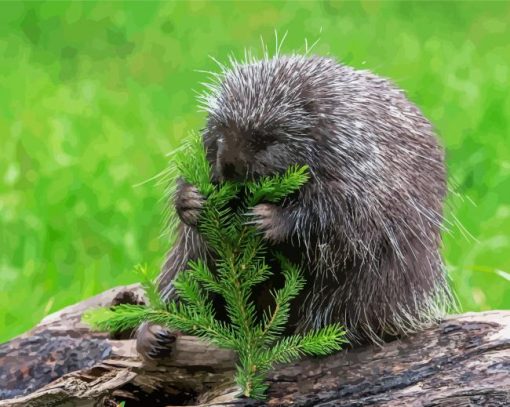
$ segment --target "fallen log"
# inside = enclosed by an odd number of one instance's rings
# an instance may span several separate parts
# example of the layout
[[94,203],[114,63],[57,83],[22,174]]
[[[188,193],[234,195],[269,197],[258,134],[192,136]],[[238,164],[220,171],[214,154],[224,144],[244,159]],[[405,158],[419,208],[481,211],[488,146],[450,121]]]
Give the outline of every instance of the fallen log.
[[123,400],[126,406],[162,406],[185,405],[230,406],[266,405],[335,406],[510,406],[510,311],[494,311],[450,316],[441,323],[418,334],[378,346],[367,346],[343,351],[325,358],[308,358],[292,364],[277,367],[269,377],[270,388],[267,401],[262,403],[237,397],[239,390],[232,381],[235,357],[231,351],[216,348],[194,337],[176,336],[172,357],[162,363],[144,363],[138,358],[129,332],[113,338],[104,333],[92,332],[81,321],[81,315],[88,308],[127,302],[134,303],[143,301],[143,292],[137,284],[113,289],[47,317],[32,330],[0,346],[0,400],[0,406],[116,406]]

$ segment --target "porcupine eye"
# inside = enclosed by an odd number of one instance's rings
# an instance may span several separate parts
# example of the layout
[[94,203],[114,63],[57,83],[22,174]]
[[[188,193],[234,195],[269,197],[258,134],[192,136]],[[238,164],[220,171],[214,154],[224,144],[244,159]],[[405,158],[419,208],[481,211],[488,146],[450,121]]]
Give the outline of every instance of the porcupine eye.
[[265,132],[253,131],[249,140],[249,144],[251,149],[254,153],[264,150],[275,143],[276,139],[273,133],[269,132]]

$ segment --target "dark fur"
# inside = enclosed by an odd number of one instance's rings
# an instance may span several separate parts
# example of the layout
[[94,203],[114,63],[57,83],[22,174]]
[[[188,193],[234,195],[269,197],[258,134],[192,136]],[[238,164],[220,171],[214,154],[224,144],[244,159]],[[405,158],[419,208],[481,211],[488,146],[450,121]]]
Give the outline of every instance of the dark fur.
[[[254,208],[251,215],[270,242],[294,261],[304,265],[308,282],[303,296],[295,301],[291,323],[299,331],[337,321],[347,326],[351,341],[379,340],[388,335],[400,335],[415,331],[441,317],[450,299],[439,249],[443,206],[446,189],[443,151],[436,138],[432,127],[413,103],[391,83],[366,71],[358,71],[323,57],[286,56],[234,65],[222,73],[218,82],[202,100],[209,116],[202,136],[217,179],[244,179],[283,171],[293,164],[308,164],[312,178],[295,196],[279,205],[261,204]],[[206,249],[191,220],[197,213],[197,195],[183,183],[176,194],[177,211],[183,223],[179,227],[177,242],[169,255],[160,278],[162,292],[170,298],[173,294],[171,281],[191,258],[205,257]]]

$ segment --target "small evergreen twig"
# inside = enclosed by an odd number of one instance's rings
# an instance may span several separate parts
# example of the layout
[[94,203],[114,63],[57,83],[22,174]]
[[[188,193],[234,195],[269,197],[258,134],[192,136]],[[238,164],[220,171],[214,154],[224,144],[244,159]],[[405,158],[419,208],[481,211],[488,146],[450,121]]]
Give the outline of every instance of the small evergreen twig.
[[[262,319],[258,320],[255,306],[250,297],[254,286],[267,280],[272,274],[266,261],[267,247],[261,235],[254,226],[247,224],[245,214],[249,209],[262,201],[277,203],[300,188],[309,179],[307,166],[289,168],[285,173],[241,184],[226,182],[216,185],[211,182],[211,170],[200,137],[193,137],[187,149],[177,155],[177,167],[182,178],[195,186],[207,198],[199,220],[198,229],[217,258],[214,274],[202,260],[189,262],[187,271],[179,273],[173,283],[180,301],[165,304],[160,297],[154,284],[148,277],[147,269],[139,268],[150,304],[146,306],[134,305],[121,305],[111,308],[89,311],[84,318],[96,329],[114,331],[137,327],[145,320],[206,339],[220,347],[232,349],[238,353],[239,359],[235,380],[241,388],[244,396],[263,400],[267,387],[265,377],[275,363],[286,363],[307,355],[325,355],[340,349],[345,342],[345,332],[340,325],[335,324],[303,334],[282,337],[289,315],[291,302],[304,287],[305,281],[299,268],[280,255],[274,254],[281,264],[285,281],[281,289],[270,291],[275,303],[272,308],[264,310]],[[211,293],[221,296],[224,300],[229,322],[218,321],[210,297]],[[228,204],[235,198],[242,198],[235,211]]]

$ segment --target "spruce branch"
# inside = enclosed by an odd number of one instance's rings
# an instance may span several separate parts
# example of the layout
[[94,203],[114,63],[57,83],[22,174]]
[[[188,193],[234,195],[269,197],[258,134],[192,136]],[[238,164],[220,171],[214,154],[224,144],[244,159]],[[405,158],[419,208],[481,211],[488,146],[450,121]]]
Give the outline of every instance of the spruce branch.
[[117,332],[138,327],[143,322],[146,320],[149,313],[155,313],[159,312],[147,307],[143,305],[121,304],[111,308],[101,308],[90,310],[84,313],[83,321],[90,325],[93,329],[101,331]]
[[207,295],[202,288],[199,282],[194,275],[192,270],[187,273],[181,273],[174,279],[173,284],[180,299],[186,303],[188,309],[200,315],[208,317],[214,317],[214,311],[211,304],[208,299]]
[[166,305],[161,297],[155,284],[154,283],[154,278],[149,271],[147,265],[136,265],[134,271],[140,276],[142,288],[144,289],[146,296],[151,306],[156,309],[166,309]]
[[196,261],[190,261],[188,264],[189,269],[196,280],[203,285],[205,289],[211,292],[219,294],[223,292],[224,288],[213,274],[205,263],[201,259]]
[[[199,134],[194,133],[181,149],[177,153],[175,157],[175,165],[181,177],[189,183],[196,186],[200,192],[205,196],[210,195],[214,189],[210,181],[211,168],[206,156],[206,152],[202,145],[202,140]],[[191,159],[187,154],[192,151],[196,154]]]
[[333,324],[320,329],[310,331],[303,335],[299,334],[294,335],[283,338],[271,346],[263,350],[257,358],[260,371],[264,373],[270,370],[276,363],[289,363],[303,356],[323,356],[332,353],[341,349],[343,344],[348,343],[345,339],[345,330],[338,324]]
[[297,296],[304,286],[305,281],[299,268],[285,260],[282,256],[278,256],[282,264],[285,281],[283,288],[271,292],[275,304],[273,308],[265,311],[263,318],[263,323],[259,330],[258,337],[267,345],[273,343],[282,333],[288,320],[291,300]]
[[288,168],[283,175],[266,176],[257,181],[248,182],[246,185],[251,194],[249,201],[251,207],[263,200],[273,203],[277,203],[287,196],[296,191],[309,180],[308,165],[299,166],[295,165]]
[[[283,173],[244,183],[223,182],[219,184],[212,182],[211,168],[200,138],[194,135],[187,146],[176,155],[176,165],[182,178],[196,187],[206,198],[197,226],[215,261],[213,271],[204,260],[190,261],[186,270],[179,273],[173,283],[179,298],[179,302],[171,301],[165,305],[145,267],[139,269],[150,304],[146,306],[134,305],[120,305],[115,307],[90,311],[84,317],[95,329],[115,331],[138,327],[145,320],[206,339],[220,347],[232,349],[239,355],[235,379],[244,396],[263,400],[267,387],[265,376],[275,364],[291,362],[305,355],[325,355],[340,349],[345,340],[345,333],[342,327],[336,324],[306,333],[282,337],[289,317],[292,302],[306,284],[301,270],[280,254],[271,252],[262,236],[253,225],[247,224],[245,214],[253,206],[263,201],[277,203],[299,190],[309,179],[308,167],[304,166],[292,166]],[[263,311],[262,318],[257,317],[257,309],[251,298],[254,287],[270,278],[272,271],[267,262],[270,257],[276,258],[280,264],[284,279],[283,287],[270,291],[274,304]],[[217,320],[211,295],[219,296],[224,300],[228,321]]]

